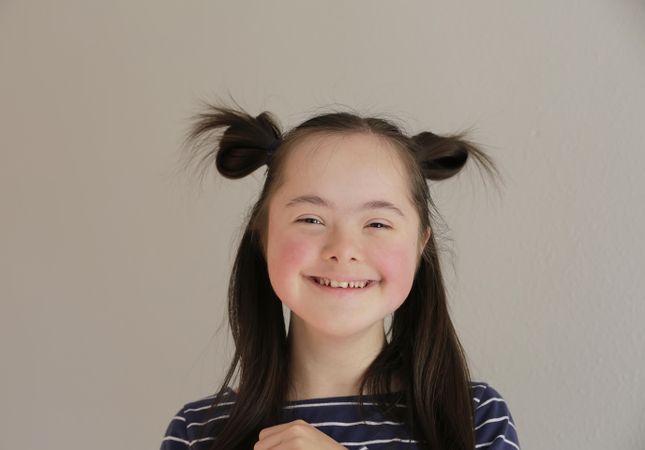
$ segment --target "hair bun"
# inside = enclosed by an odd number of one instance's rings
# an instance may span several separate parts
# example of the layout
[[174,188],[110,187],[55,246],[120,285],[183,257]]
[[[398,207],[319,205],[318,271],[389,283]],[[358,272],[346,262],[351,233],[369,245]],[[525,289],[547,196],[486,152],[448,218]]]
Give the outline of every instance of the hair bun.
[[269,112],[263,112],[255,118],[245,113],[228,111],[226,117],[229,122],[229,126],[224,132],[220,140],[216,161],[216,167],[221,174],[228,178],[234,179],[241,178],[251,173],[269,161],[268,149],[281,134],[275,120]]
[[450,177],[456,174],[463,168],[467,161],[469,154],[477,151],[473,145],[462,139],[463,135],[446,136],[448,137],[439,136],[431,132],[426,131],[411,137],[417,146],[416,156],[419,164],[425,177],[432,180],[442,180]]
[[[268,163],[268,156],[267,151],[275,140],[281,138],[281,133],[277,120],[268,112],[263,112],[255,118],[244,111],[205,103],[206,110],[196,116],[187,137],[187,142],[196,144],[191,156],[196,157],[198,153],[203,153],[200,163],[204,169],[214,161],[217,170],[225,177],[232,179],[241,178],[253,172],[258,168]],[[222,130],[221,137],[216,132]]]

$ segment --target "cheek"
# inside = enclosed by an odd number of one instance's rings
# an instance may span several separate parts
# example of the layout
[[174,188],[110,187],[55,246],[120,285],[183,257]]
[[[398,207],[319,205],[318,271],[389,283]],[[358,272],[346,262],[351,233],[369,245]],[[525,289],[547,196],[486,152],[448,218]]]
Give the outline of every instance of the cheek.
[[294,271],[297,272],[301,271],[305,263],[309,258],[311,254],[311,246],[301,240],[297,240],[289,239],[288,236],[281,235],[279,236],[274,236],[269,240],[270,244],[268,248],[268,252],[267,259],[269,274],[273,282],[279,283],[281,279],[288,275],[294,275]]
[[374,261],[378,261],[375,266],[381,275],[385,284],[382,288],[387,289],[389,298],[393,305],[399,305],[405,300],[411,289],[414,280],[416,260],[414,250],[403,246],[393,246],[391,247],[383,248],[375,252]]

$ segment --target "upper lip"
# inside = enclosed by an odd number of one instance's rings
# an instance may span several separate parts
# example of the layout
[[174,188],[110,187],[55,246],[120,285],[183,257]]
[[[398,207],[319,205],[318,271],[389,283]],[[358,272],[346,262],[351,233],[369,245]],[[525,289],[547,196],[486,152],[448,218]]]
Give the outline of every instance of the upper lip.
[[370,278],[355,277],[337,276],[317,276],[313,275],[315,276],[310,276],[311,278],[322,279],[327,279],[341,282],[358,281],[376,281]]

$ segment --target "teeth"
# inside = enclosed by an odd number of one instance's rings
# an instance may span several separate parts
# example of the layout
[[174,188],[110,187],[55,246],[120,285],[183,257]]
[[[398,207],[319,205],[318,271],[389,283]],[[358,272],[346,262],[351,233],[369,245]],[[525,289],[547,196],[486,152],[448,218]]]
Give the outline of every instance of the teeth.
[[367,285],[368,281],[350,281],[340,282],[335,280],[331,280],[322,278],[317,279],[317,281],[320,285],[330,286],[334,288],[363,288]]

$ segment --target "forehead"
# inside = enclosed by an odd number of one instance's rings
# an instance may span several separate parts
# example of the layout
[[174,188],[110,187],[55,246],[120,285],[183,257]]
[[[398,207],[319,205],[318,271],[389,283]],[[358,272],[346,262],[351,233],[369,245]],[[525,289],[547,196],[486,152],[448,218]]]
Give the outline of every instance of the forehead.
[[400,208],[410,210],[412,206],[409,189],[410,189],[405,167],[394,145],[385,139],[372,134],[361,133],[349,134],[317,134],[304,138],[290,149],[284,168],[282,184],[275,196],[283,201],[299,195],[317,195],[330,200],[341,208],[351,208],[366,201],[383,200],[397,204]]

